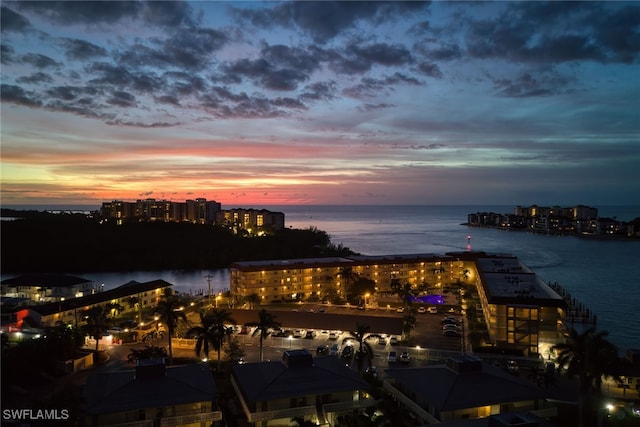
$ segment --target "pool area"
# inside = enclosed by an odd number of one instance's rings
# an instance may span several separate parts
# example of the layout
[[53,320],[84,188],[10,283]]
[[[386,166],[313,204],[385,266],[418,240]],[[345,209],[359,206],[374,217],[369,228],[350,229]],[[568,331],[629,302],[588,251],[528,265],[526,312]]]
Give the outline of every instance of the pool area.
[[445,298],[441,295],[426,295],[422,296],[416,297],[411,297],[411,302],[414,303],[441,304],[445,304]]

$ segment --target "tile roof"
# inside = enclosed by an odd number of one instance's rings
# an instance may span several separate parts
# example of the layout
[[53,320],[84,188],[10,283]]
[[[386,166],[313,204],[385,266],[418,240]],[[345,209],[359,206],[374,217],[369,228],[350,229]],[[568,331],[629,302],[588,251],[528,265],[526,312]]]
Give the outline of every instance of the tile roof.
[[233,375],[240,387],[246,401],[254,404],[260,401],[268,401],[282,398],[360,390],[369,390],[369,385],[359,377],[357,373],[345,366],[344,362],[337,358],[329,356],[313,358],[312,366],[304,366],[288,367],[283,363],[279,361],[243,364],[234,366]]
[[144,379],[136,378],[136,371],[132,370],[95,373],[88,377],[83,393],[86,401],[86,411],[93,414],[108,413],[115,413],[139,409],[160,407],[201,402],[211,402],[218,391],[207,364],[199,364],[166,367],[166,375],[154,378]]

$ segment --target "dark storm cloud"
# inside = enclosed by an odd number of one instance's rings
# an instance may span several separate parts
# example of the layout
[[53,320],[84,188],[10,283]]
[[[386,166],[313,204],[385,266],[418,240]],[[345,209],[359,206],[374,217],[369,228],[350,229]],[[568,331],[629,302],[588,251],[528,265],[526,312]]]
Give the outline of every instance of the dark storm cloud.
[[65,56],[71,60],[85,60],[98,57],[102,57],[107,55],[107,51],[101,47],[84,40],[65,38],[58,38],[57,42],[65,51]]
[[521,98],[519,97],[535,97],[555,95],[561,93],[566,93],[570,91],[570,85],[572,82],[568,79],[558,75],[549,75],[540,73],[535,77],[529,73],[525,73],[514,79],[493,79],[495,88],[501,96]]
[[172,65],[182,68],[199,70],[204,68],[209,63],[210,57],[214,52],[222,48],[228,40],[227,36],[223,33],[219,31],[211,29],[192,29],[178,32],[175,36],[166,39],[162,46],[162,50],[170,53]]
[[309,76],[302,72],[291,68],[281,69],[277,68],[265,59],[261,58],[256,60],[242,59],[222,67],[228,73],[249,77],[256,82],[269,89],[282,91],[287,90],[294,90],[300,82],[307,80]]
[[438,78],[442,78],[443,75],[439,67],[436,63],[423,62],[418,64],[417,68],[419,72],[430,77]]
[[145,23],[153,25],[171,27],[183,25],[192,25],[191,8],[186,2],[159,1],[148,2],[136,1],[20,1],[17,6],[22,11],[30,11],[48,19],[53,22],[67,25],[78,24],[113,24],[126,19],[143,19]]
[[114,114],[100,113],[98,106],[94,103],[93,98],[84,97],[71,102],[59,99],[49,100],[44,107],[48,110],[69,113],[88,118],[91,118],[103,120],[110,120],[116,117]]
[[453,43],[445,43],[438,46],[431,47],[433,46],[426,47],[421,44],[416,45],[415,49],[423,54],[427,58],[431,60],[438,61],[450,61],[463,58],[463,51],[461,47],[457,44]]
[[595,27],[595,35],[596,39],[607,51],[611,52],[612,60],[628,63],[637,62],[640,51],[640,8],[636,3],[623,8],[608,15],[603,16],[599,14],[594,18],[597,23]]
[[411,53],[404,46],[396,44],[392,45],[385,43],[378,43],[365,46],[352,45],[348,50],[349,54],[363,59],[372,63],[387,66],[402,66],[412,62],[413,60]]
[[472,20],[466,37],[467,51],[471,56],[481,58],[505,58],[513,61],[551,63],[585,60],[604,62],[611,61],[631,63],[637,61],[640,53],[640,6],[632,4],[622,8],[606,8],[599,2],[561,2],[551,4],[538,2],[523,2],[509,5],[506,13],[494,20]]
[[400,73],[395,73],[394,75],[386,77],[385,79],[376,79],[368,77],[362,78],[359,84],[343,89],[342,93],[347,96],[359,99],[370,97],[375,97],[385,93],[389,90],[393,90],[393,84],[403,83],[413,85],[422,85],[418,80],[404,75]]
[[246,93],[242,92],[238,94],[233,93],[232,91],[225,87],[215,87],[211,89],[219,98],[226,101],[239,102],[248,101],[249,97]]
[[283,45],[265,45],[261,52],[263,57],[270,62],[286,68],[296,69],[306,73],[311,73],[320,67],[320,58],[318,55],[314,55],[311,51],[295,47],[291,47]]
[[57,62],[53,59],[49,57],[44,55],[31,53],[27,53],[21,57],[21,61],[28,64],[32,65],[37,68],[57,67],[63,64]]
[[132,79],[131,73],[129,71],[126,67],[112,64],[107,62],[97,62],[87,66],[87,71],[91,73],[95,73],[100,76],[89,81],[92,83],[109,84],[119,86],[125,86],[131,83]]
[[135,96],[127,92],[121,91],[114,91],[111,96],[106,102],[112,105],[123,107],[131,107],[135,106]]
[[224,33],[210,29],[191,29],[182,31],[175,35],[162,40],[156,39],[152,41],[154,47],[138,43],[119,54],[117,62],[129,66],[144,67],[152,66],[162,68],[184,69],[196,71],[206,68],[210,63],[213,53],[222,48],[228,40]]
[[403,46],[398,44],[391,45],[384,43],[371,44],[362,46],[352,43],[342,52],[335,50],[320,50],[327,62],[330,69],[341,74],[363,74],[369,71],[374,65],[378,65],[390,67],[395,66],[401,67],[411,63],[414,61],[410,51]]
[[271,28],[275,26],[296,27],[308,34],[317,42],[325,42],[345,31],[354,29],[359,21],[366,20],[375,22],[382,17],[387,19],[409,13],[415,13],[425,9],[425,2],[354,2],[332,1],[317,1],[301,2],[297,1],[279,4],[270,9],[258,10],[234,9],[234,13],[239,19],[264,28]]
[[164,87],[164,81],[160,78],[154,73],[149,72],[147,73],[140,73],[132,75],[131,88],[136,91],[142,93],[153,93],[160,90]]
[[390,108],[394,107],[394,105],[392,104],[383,103],[375,104],[365,103],[362,107],[358,107],[359,112],[360,111],[371,111]]
[[17,83],[26,84],[34,84],[49,83],[53,83],[53,78],[49,74],[41,72],[37,72],[27,76],[20,77],[16,81]]
[[0,87],[0,96],[3,102],[7,102],[19,105],[30,107],[36,107],[41,106],[41,102],[33,92],[26,92],[23,88],[14,85],[2,84]]
[[9,32],[22,32],[27,30],[31,28],[29,20],[22,15],[3,5],[0,9],[0,29],[2,33]]
[[162,95],[164,96],[154,97],[155,101],[161,104],[167,104],[179,107],[181,106],[179,99],[177,97],[169,95]]
[[144,128],[167,128],[174,127],[180,125],[180,123],[159,122],[149,123],[127,121],[119,119],[113,120],[108,120],[104,122],[108,125],[115,126],[122,126]]
[[289,109],[303,110],[307,110],[307,107],[300,101],[296,99],[290,98],[281,98],[279,97],[271,100],[271,104],[276,107],[281,107]]
[[335,94],[337,86],[337,84],[334,80],[329,82],[319,82],[311,84],[306,86],[304,92],[300,96],[301,99],[309,101],[332,100],[336,98]]
[[0,45],[0,53],[1,63],[4,64],[11,64],[15,62],[15,51],[12,47],[4,43]]
[[72,86],[60,86],[54,87],[45,92],[51,97],[66,101],[70,101],[76,98],[78,94],[82,92],[81,88],[76,87]]

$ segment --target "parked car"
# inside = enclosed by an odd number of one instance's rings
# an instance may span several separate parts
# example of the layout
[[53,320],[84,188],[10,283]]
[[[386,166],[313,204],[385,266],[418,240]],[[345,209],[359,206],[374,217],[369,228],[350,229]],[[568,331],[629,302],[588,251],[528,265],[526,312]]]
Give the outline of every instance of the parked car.
[[347,359],[351,358],[353,356],[354,352],[354,347],[350,345],[346,345],[343,349],[341,355],[342,358]]
[[441,327],[443,331],[448,329],[455,330],[461,332],[462,332],[462,330],[461,326],[454,324],[445,324]]
[[426,310],[424,306],[420,306],[417,311],[418,313],[422,314],[426,313],[427,310]]
[[311,339],[315,338],[316,334],[317,333],[313,330],[308,330],[305,335],[306,340],[307,339]]
[[388,363],[393,363],[397,362],[397,353],[396,351],[392,351],[388,353],[388,358],[387,356]]
[[403,351],[400,355],[399,360],[403,363],[409,363],[411,359],[410,355],[407,351]]
[[427,312],[430,314],[437,314],[438,312],[438,311],[437,307],[433,306],[429,306],[431,307],[428,307]]
[[365,375],[371,378],[377,378],[377,367],[373,365],[370,365],[365,371]]
[[452,337],[461,337],[461,333],[457,330],[453,329],[445,329],[447,330],[443,330],[442,334],[443,336]]
[[386,347],[387,341],[385,337],[379,337],[377,343],[379,345],[385,345]]
[[305,336],[306,336],[306,331],[302,329],[298,329],[293,332],[293,338],[301,338]]
[[398,307],[396,311],[399,313],[403,313],[405,309],[403,308],[405,307]]
[[333,356],[337,356],[339,354],[340,350],[340,345],[336,343],[331,346],[329,350],[329,354]]
[[395,336],[391,336],[389,340],[389,344],[392,345],[398,345],[398,341],[396,337]]
[[321,345],[317,347],[316,351],[316,355],[318,356],[325,355],[329,354],[329,346],[327,345]]
[[506,364],[506,368],[507,372],[514,374],[514,375],[518,373],[519,368],[518,363],[514,360],[508,360]]
[[112,335],[118,335],[123,333],[124,331],[122,328],[118,327],[112,327],[108,329],[107,332]]
[[461,323],[460,319],[457,318],[452,316],[447,316],[441,320],[441,324],[451,324],[460,325]]

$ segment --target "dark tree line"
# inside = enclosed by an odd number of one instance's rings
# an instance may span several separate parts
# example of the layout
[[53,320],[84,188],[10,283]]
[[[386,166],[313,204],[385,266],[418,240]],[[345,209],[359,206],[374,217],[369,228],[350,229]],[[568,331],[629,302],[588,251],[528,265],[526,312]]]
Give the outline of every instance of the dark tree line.
[[137,222],[120,225],[99,222],[84,215],[62,214],[51,214],[32,212],[20,215],[21,211],[7,212],[3,210],[3,216],[21,216],[20,220],[2,222],[1,263],[4,272],[35,272],[104,271],[182,269],[204,269],[227,268],[232,262],[242,261],[330,256],[344,256],[353,253],[347,248],[332,244],[328,233],[315,229],[284,229],[267,236],[255,237],[241,237],[220,226],[170,222]]

